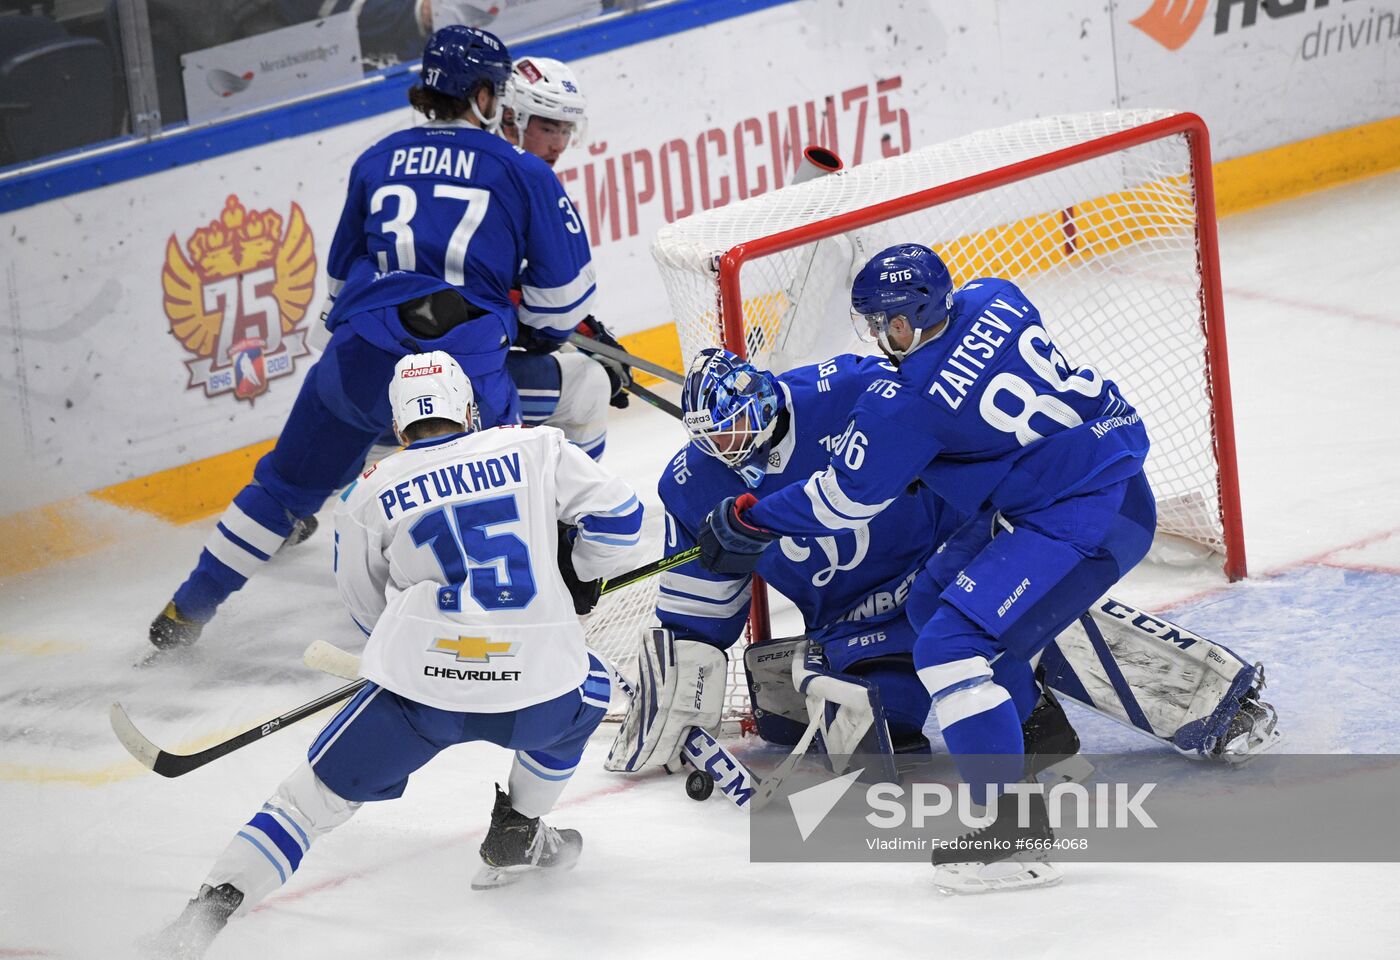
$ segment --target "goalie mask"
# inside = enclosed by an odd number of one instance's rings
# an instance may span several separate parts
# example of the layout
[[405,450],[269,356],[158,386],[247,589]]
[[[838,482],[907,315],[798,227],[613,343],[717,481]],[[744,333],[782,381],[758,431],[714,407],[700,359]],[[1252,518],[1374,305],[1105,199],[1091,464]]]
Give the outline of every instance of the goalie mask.
[[396,364],[389,391],[394,429],[400,435],[412,424],[425,419],[440,419],[464,425],[467,430],[477,429],[479,425],[471,383],[456,360],[442,350],[429,353],[406,355]]
[[583,140],[586,133],[586,115],[587,100],[580,91],[572,70],[560,60],[540,57],[527,57],[515,62],[504,104],[512,110],[516,129],[522,145],[526,130],[532,117],[538,117],[572,125],[570,143],[576,145]]
[[915,332],[932,329],[947,319],[953,303],[953,283],[948,268],[933,250],[920,244],[901,244],[881,250],[859,271],[852,284],[852,321],[857,335],[867,342],[878,342],[884,354],[898,361],[918,347],[918,342],[903,350],[895,349],[888,338],[891,322],[902,316]]
[[682,389],[683,422],[692,442],[706,454],[716,458],[738,473],[752,490],[759,485],[767,472],[763,464],[782,404],[774,377],[723,349],[707,348],[697,355],[691,366]]

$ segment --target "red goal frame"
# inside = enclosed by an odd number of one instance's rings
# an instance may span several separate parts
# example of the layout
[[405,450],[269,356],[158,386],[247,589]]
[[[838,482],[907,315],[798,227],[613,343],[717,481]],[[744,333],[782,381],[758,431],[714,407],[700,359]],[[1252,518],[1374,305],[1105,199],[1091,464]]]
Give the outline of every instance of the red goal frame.
[[[1053,170],[1167,137],[1184,135],[1189,146],[1196,211],[1197,262],[1201,279],[1200,320],[1206,342],[1212,432],[1225,547],[1224,571],[1231,582],[1247,577],[1220,272],[1209,134],[1203,120],[1195,113],[1183,112],[1136,127],[830,218],[739,244],[721,254],[718,263],[719,314],[723,325],[725,347],[740,356],[747,356],[739,273],[746,262],[914,212]],[[751,639],[755,642],[770,638],[767,590],[756,577],[751,610]]]

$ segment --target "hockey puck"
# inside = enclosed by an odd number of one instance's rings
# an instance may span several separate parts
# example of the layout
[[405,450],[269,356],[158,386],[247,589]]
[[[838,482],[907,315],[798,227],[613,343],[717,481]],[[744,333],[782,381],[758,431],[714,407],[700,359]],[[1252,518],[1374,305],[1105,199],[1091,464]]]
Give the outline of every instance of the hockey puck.
[[694,801],[705,801],[712,795],[715,785],[715,779],[705,771],[694,770],[687,777],[685,786],[687,795]]

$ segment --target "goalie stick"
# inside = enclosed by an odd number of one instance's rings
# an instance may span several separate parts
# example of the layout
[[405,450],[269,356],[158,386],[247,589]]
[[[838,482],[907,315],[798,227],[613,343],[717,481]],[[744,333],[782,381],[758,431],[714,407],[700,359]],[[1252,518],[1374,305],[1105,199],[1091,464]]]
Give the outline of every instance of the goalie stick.
[[[113,703],[109,710],[109,721],[117,738],[131,755],[144,766],[162,776],[174,778],[194,770],[353,696],[370,681],[358,679],[238,735],[200,751],[184,754],[167,751],[159,747],[137,729],[120,703]],[[600,593],[605,594],[698,558],[701,549],[697,546],[669,557],[665,557],[624,573],[605,582]],[[339,650],[329,644],[323,644],[332,650]],[[333,669],[326,671],[339,676]]]

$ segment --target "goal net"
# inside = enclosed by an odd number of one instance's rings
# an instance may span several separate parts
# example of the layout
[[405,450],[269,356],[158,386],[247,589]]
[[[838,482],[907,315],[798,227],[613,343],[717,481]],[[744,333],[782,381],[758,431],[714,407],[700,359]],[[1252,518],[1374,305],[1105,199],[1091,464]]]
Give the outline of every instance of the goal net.
[[[897,242],[919,242],[937,249],[959,284],[980,276],[1008,277],[1039,307],[1043,322],[1072,363],[1093,365],[1118,384],[1143,417],[1153,442],[1146,469],[1159,503],[1159,535],[1219,554],[1231,579],[1245,575],[1216,248],[1208,140],[1203,122],[1193,114],[1132,110],[1056,116],[984,131],[701,213],[662,228],[653,246],[687,362],[702,347],[720,344],[777,373],[843,352],[869,352],[856,338],[849,319],[849,282],[872,254]],[[589,626],[590,641],[626,669],[650,615],[657,587],[651,580],[604,601]],[[744,712],[746,697],[737,648],[730,653],[733,711]],[[756,639],[768,635],[766,604],[758,603],[751,632]]]

